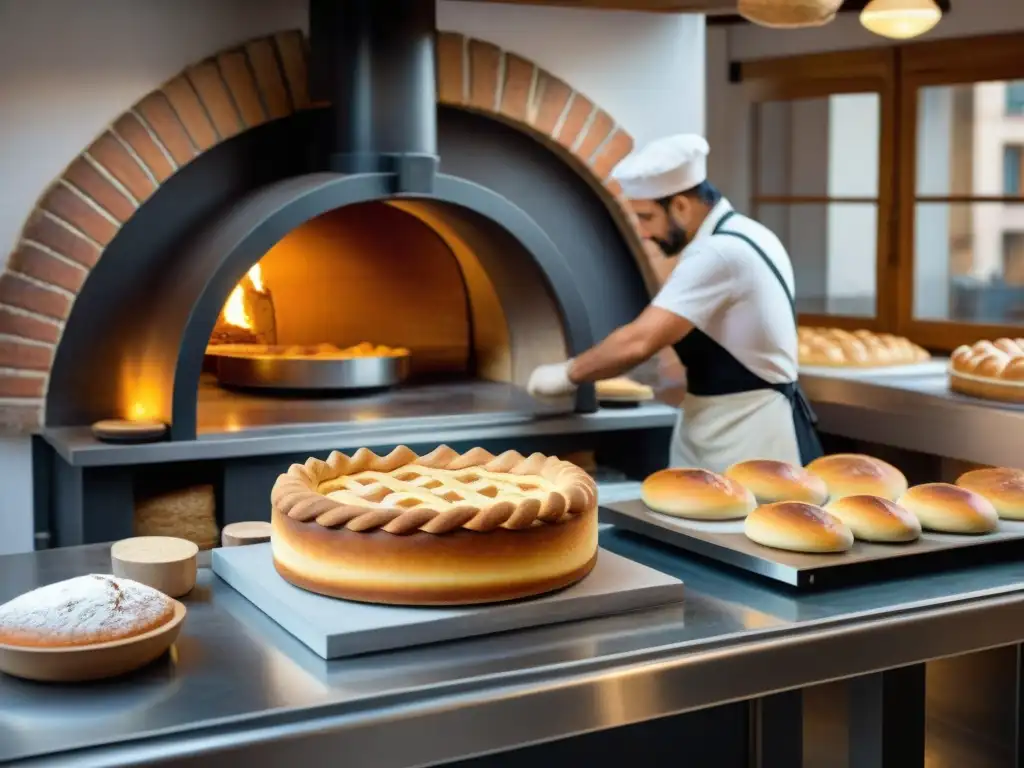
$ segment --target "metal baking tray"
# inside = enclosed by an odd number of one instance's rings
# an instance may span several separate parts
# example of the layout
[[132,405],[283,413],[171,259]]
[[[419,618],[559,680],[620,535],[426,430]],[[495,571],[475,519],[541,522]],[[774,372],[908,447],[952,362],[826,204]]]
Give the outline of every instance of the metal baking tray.
[[220,385],[241,388],[292,390],[347,390],[380,389],[396,386],[407,378],[410,368],[410,356],[358,357],[343,359],[284,357],[268,355],[245,356],[224,354],[215,354],[217,380]]
[[805,554],[773,549],[754,543],[743,534],[743,520],[723,521],[697,521],[675,518],[652,512],[638,499],[605,504],[599,509],[601,521],[747,572],[800,589],[815,589],[851,585],[886,578],[919,574],[930,571],[963,567],[979,563],[1024,556],[1024,521],[1000,520],[998,531],[985,535],[959,535],[924,532],[917,542],[906,544],[874,544],[857,541],[849,552],[838,554]]

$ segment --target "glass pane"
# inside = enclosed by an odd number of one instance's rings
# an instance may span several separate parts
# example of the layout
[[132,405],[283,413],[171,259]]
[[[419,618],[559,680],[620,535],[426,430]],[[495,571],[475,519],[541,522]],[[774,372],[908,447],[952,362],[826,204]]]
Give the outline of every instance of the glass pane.
[[920,203],[916,207],[915,246],[914,314],[916,318],[999,324],[1024,324],[1024,204],[982,203],[960,204]]
[[826,98],[761,103],[754,107],[758,110],[757,133],[757,195],[775,195],[876,197],[878,193],[880,102],[877,93],[836,94]]
[[917,195],[952,196],[1021,196],[1022,159],[1024,155],[1024,81],[993,81],[921,88],[918,95],[917,138]]
[[798,311],[808,313],[872,317],[876,310],[876,276],[877,208],[875,204],[855,203],[832,203],[828,204],[764,204],[758,207],[757,219],[774,232],[787,247],[794,269]]

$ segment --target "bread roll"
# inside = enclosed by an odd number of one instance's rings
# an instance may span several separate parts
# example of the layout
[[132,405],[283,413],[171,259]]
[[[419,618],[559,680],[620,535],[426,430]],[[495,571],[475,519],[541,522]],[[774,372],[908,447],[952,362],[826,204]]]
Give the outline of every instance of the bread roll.
[[983,496],[969,489],[946,483],[929,483],[910,488],[900,499],[898,503],[917,517],[924,529],[937,532],[967,534],[982,534],[994,531],[997,527],[998,517],[993,504]]
[[710,520],[726,520],[746,517],[756,506],[753,494],[739,483],[731,479],[703,469],[683,469],[669,468],[654,473],[646,478],[642,485],[641,495],[644,502],[652,511],[683,518]]
[[745,520],[744,531],[747,537],[761,545],[778,549],[807,553],[830,553],[847,551],[852,547],[854,539],[853,533],[843,522],[818,506],[801,502],[778,502],[757,507]]
[[983,496],[991,502],[1000,518],[1012,520],[1024,520],[1024,470],[1005,468],[987,468],[967,472],[959,477],[955,485],[971,490]]
[[759,504],[768,504],[780,501],[799,501],[817,505],[823,504],[828,499],[828,491],[824,480],[801,467],[778,461],[768,460],[750,460],[735,464],[726,470],[726,476],[740,483],[751,491]]
[[919,538],[922,530],[921,523],[913,514],[886,498],[870,495],[848,495],[829,503],[825,510],[843,522],[852,532],[855,539],[870,542],[910,542]]
[[27,647],[62,647],[83,646],[119,640],[143,634],[166,624],[174,617],[174,602],[159,591],[128,579],[92,574],[55,583],[27,592],[0,606],[0,644]]
[[807,465],[806,469],[823,480],[827,487],[829,498],[833,500],[852,495],[871,495],[894,501],[907,491],[908,485],[906,478],[900,470],[884,461],[870,456],[859,454],[834,454],[816,459]]

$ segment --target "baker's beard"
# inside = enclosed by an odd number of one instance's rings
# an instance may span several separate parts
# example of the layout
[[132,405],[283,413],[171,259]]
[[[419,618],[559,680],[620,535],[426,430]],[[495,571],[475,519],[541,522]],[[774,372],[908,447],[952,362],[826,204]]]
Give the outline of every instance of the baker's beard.
[[669,231],[667,237],[663,238],[653,238],[665,257],[673,257],[678,255],[690,241],[684,228],[673,221],[669,223]]

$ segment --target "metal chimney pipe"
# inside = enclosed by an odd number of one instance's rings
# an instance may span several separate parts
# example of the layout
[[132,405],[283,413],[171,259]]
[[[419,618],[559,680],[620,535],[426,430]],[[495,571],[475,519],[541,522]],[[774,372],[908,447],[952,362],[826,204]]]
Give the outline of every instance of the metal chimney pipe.
[[397,174],[399,191],[429,192],[438,162],[435,44],[436,16],[434,0],[308,0],[311,47],[310,89],[314,99],[331,101],[333,114],[329,168],[341,173],[368,173],[391,172]]

